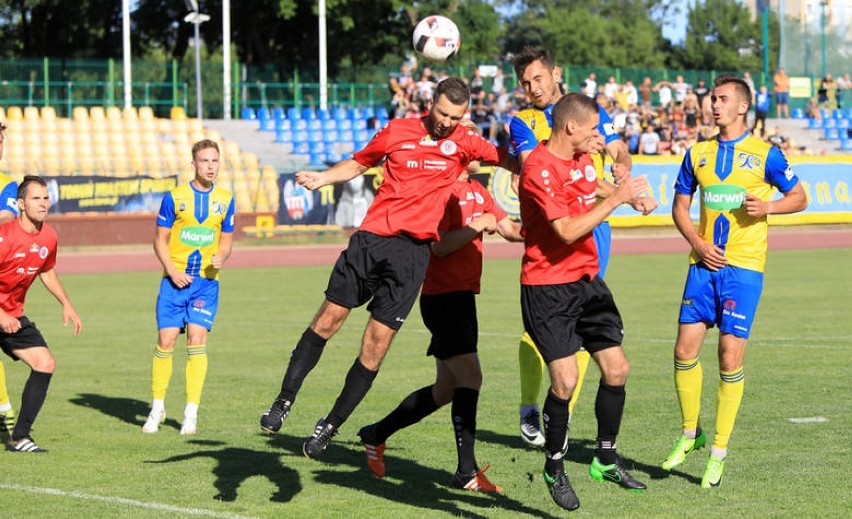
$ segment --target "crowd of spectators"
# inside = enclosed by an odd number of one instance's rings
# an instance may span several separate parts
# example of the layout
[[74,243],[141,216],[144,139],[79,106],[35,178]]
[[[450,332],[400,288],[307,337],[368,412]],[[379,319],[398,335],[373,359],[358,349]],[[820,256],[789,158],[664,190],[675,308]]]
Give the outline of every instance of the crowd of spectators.
[[[629,79],[620,84],[612,74],[603,82],[593,71],[580,84],[580,91],[595,99],[611,116],[616,130],[626,142],[631,153],[638,155],[683,155],[689,147],[716,134],[710,102],[710,79],[699,79],[695,85],[687,83],[682,75],[677,75],[675,81],[661,81],[654,83],[648,76],[636,85]],[[480,68],[476,68],[467,80],[471,90],[470,116],[486,137],[497,145],[509,145],[508,125],[512,117],[528,103],[525,93],[519,85],[510,90],[500,67],[493,67],[486,79]],[[416,73],[417,63],[410,61],[404,64],[399,74],[391,77],[389,83],[392,95],[390,114],[395,117],[420,117],[426,113],[434,88],[446,75],[444,71],[434,72],[427,66]],[[789,155],[813,152],[798,146],[791,138],[781,134],[779,128],[768,128],[766,120],[773,96],[784,95],[788,86],[782,68],[771,86],[762,85],[757,89],[748,71],[742,77],[752,88],[752,111],[749,116],[754,134],[781,148]],[[847,75],[836,81],[827,76],[825,98],[833,94],[835,106],[841,107],[844,91],[852,89]],[[789,116],[788,107],[776,101],[778,117]],[[812,103],[817,109],[827,103],[820,97]]]

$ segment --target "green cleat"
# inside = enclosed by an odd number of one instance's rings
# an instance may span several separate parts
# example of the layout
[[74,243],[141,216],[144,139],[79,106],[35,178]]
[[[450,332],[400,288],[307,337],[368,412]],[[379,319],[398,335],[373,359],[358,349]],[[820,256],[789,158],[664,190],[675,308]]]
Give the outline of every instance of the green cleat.
[[630,491],[639,492],[646,490],[648,486],[632,477],[623,466],[620,458],[616,463],[609,465],[603,465],[596,456],[594,457],[589,469],[590,476],[595,480],[602,482],[609,481],[617,484],[623,488]]
[[720,485],[723,473],[725,461],[710,454],[701,483],[701,488],[710,488],[717,487]]
[[674,446],[666,459],[661,466],[664,470],[669,471],[683,463],[688,453],[701,449],[706,443],[706,435],[703,430],[699,427],[697,431],[697,436],[693,439],[689,438],[682,434],[675,442]]

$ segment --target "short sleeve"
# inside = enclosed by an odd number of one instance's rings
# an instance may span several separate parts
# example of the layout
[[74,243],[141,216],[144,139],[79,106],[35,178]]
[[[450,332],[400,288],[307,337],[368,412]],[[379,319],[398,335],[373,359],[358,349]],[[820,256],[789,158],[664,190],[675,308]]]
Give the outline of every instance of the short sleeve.
[[685,155],[679,171],[677,179],[675,183],[674,189],[676,193],[690,196],[696,191],[698,184],[694,173],[693,164],[691,157],[691,148]]
[[174,199],[170,191],[163,197],[157,219],[157,225],[160,227],[170,228],[173,226],[175,219],[175,210]]
[[772,185],[776,187],[783,193],[789,192],[799,181],[798,177],[794,173],[792,169],[789,165],[783,153],[776,147],[772,145],[767,156],[765,167],[765,180]]

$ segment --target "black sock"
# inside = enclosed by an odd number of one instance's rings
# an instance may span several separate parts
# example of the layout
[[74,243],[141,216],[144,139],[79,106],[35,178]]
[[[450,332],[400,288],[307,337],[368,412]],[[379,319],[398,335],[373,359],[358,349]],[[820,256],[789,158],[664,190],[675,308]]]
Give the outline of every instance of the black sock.
[[543,408],[543,419],[545,439],[545,451],[546,459],[545,468],[547,472],[551,476],[564,469],[563,457],[567,446],[568,424],[569,413],[568,408],[569,400],[557,397],[549,389]]
[[21,408],[12,436],[12,440],[19,440],[29,436],[34,422],[38,415],[45,400],[52,375],[51,373],[40,372],[32,370],[30,375],[26,381],[22,395]]
[[435,402],[432,394],[433,386],[431,385],[419,389],[413,392],[404,399],[395,409],[376,424],[375,430],[376,438],[380,443],[384,443],[390,436],[399,430],[416,423],[440,408]]
[[318,362],[322,353],[327,340],[316,334],[309,326],[302,335],[292,352],[287,370],[282,381],[281,390],[277,399],[287,400],[293,402],[305,379]]
[[455,436],[458,458],[458,472],[468,474],[477,470],[474,448],[476,429],[476,419],[479,391],[471,388],[458,387],[454,390],[451,413],[451,417]]
[[372,371],[366,368],[357,357],[346,377],[344,386],[333,407],[327,418],[329,423],[338,428],[343,424],[366,395],[379,371]]
[[625,386],[610,386],[601,381],[598,390],[595,405],[595,412],[598,424],[598,431],[596,443],[596,455],[602,464],[609,465],[617,462],[616,445],[616,438],[619,432],[626,397]]

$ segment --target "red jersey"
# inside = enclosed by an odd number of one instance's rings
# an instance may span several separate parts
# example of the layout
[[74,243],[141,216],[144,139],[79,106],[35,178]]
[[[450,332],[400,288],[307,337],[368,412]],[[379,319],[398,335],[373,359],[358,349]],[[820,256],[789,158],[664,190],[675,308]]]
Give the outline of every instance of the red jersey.
[[33,234],[26,232],[16,219],[0,226],[0,308],[15,318],[22,316],[26,294],[37,275],[54,267],[56,262],[57,235],[53,228],[44,223],[40,231]]
[[429,135],[421,119],[393,119],[362,149],[352,156],[359,164],[369,167],[376,165],[386,156],[383,168],[383,181],[359,229],[383,236],[404,234],[418,240],[434,240],[438,238],[437,225],[441,218],[449,195],[448,189],[457,179],[469,162],[477,160],[497,164],[500,158],[495,147],[472,130],[461,125],[457,126],[449,137],[436,141]]
[[550,222],[563,217],[577,217],[590,211],[596,203],[596,172],[590,154],[585,154],[570,160],[561,159],[547,150],[541,142],[526,159],[520,178],[519,195],[522,229],[525,240],[525,251],[522,263],[521,285],[550,285],[574,282],[586,276],[593,277],[599,270],[597,250],[591,232],[569,245],[560,239]]
[[[482,272],[482,233],[451,254],[440,258],[432,253],[421,293],[427,295],[461,291],[480,292],[480,280]],[[474,219],[486,214],[493,214],[498,222],[507,217],[506,213],[496,205],[486,188],[476,180],[469,179],[465,181],[457,181],[450,189],[450,194],[443,217],[438,227],[439,231],[446,232],[465,227]]]

